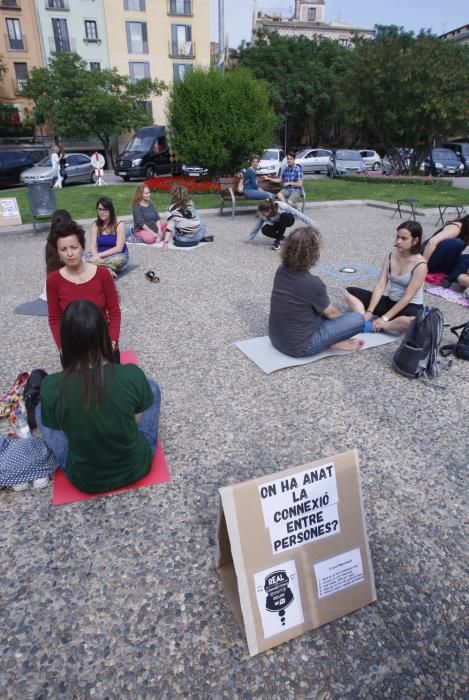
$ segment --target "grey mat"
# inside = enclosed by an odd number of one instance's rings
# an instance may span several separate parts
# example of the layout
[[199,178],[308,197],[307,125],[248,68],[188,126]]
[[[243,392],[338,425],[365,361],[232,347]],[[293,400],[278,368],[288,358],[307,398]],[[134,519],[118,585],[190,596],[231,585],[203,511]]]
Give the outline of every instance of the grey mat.
[[[283,368],[306,364],[320,360],[326,357],[348,354],[353,351],[349,351],[329,348],[313,356],[303,357],[297,358],[286,355],[280,352],[273,347],[268,336],[263,336],[242,341],[235,342],[236,346],[251,360],[261,369],[268,374]],[[364,350],[375,347],[402,339],[403,335],[395,336],[382,333],[360,333],[352,337],[366,341],[362,349]]]
[[37,299],[21,304],[15,308],[13,313],[20,315],[43,316],[48,316],[48,310],[47,301],[38,297]]

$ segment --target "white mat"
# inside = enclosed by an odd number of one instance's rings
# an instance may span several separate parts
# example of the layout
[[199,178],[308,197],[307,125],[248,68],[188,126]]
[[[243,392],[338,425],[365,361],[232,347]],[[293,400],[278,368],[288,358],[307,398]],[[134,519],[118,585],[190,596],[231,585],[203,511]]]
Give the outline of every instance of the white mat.
[[[209,244],[209,242],[200,242],[195,246],[183,247],[175,246],[171,240],[168,247],[169,250],[186,251],[191,251],[199,248]],[[127,240],[127,245],[135,245],[144,246],[148,248],[153,247],[161,249],[163,246],[163,242],[155,243],[151,244],[147,244],[142,241],[131,241]]]
[[[349,354],[353,351],[334,349],[327,349],[313,356],[297,358],[286,355],[280,352],[273,347],[268,336],[263,336],[242,341],[234,342],[236,346],[251,360],[261,369],[268,374],[283,368],[306,364],[328,357],[338,355]],[[402,339],[403,335],[396,336],[377,332],[379,333],[359,333],[353,337],[366,341],[362,349],[363,350],[375,347]]]

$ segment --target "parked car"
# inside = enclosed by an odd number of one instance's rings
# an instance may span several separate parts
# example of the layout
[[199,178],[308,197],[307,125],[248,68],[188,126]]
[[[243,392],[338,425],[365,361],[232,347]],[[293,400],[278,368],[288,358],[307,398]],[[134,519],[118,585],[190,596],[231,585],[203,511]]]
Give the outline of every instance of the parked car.
[[20,184],[20,177],[22,172],[30,168],[34,165],[34,162],[29,155],[21,151],[0,151],[0,186],[8,186]]
[[259,161],[259,164],[256,170],[256,175],[279,176],[282,168],[282,162],[285,157],[285,151],[279,148],[272,147],[263,151]]
[[450,149],[454,151],[459,157],[461,161],[464,166],[464,174],[469,176],[469,143],[463,142],[446,142],[442,144],[441,143],[442,147]]
[[434,176],[460,176],[464,174],[464,165],[453,150],[445,148],[432,148],[430,153],[421,164],[420,169],[426,175],[430,174]]
[[297,152],[295,162],[300,166],[305,174],[319,173],[322,172],[327,173],[332,154],[332,150],[321,148],[308,148]]
[[364,149],[359,151],[365,163],[367,169],[375,171],[382,171],[382,160],[378,153],[374,150]]
[[[95,180],[95,173],[89,156],[82,153],[71,153],[65,155],[65,179],[63,184],[66,185],[73,183],[93,183]],[[25,184],[31,184],[40,182],[53,181],[55,174],[50,155],[40,161],[33,167],[26,170],[21,174],[21,181]]]
[[359,150],[336,150],[331,156],[328,168],[328,175],[331,177],[338,177],[353,174],[360,173],[362,174],[366,172],[366,166]]

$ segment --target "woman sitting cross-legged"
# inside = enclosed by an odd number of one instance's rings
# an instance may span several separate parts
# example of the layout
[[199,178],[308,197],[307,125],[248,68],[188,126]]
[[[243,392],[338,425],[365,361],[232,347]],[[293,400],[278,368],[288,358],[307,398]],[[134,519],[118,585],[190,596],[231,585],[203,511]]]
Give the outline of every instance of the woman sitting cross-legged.
[[191,247],[196,245],[203,240],[213,240],[213,236],[206,236],[206,224],[198,218],[197,212],[186,188],[180,185],[174,185],[171,191],[171,202],[168,208],[167,216],[166,229],[163,246],[163,251],[167,251],[171,238],[176,247]]
[[151,201],[151,190],[144,182],[137,186],[132,199],[132,210],[134,225],[133,235],[149,245],[160,241],[163,237],[161,218],[155,207]]
[[[354,287],[348,287],[345,293],[346,299],[351,309],[365,315],[365,320],[370,322],[366,330],[396,333],[404,332],[412,322],[423,302],[423,287],[427,270],[425,258],[420,254],[422,231],[421,223],[414,221],[406,221],[398,227],[393,251],[384,259],[380,275],[372,291]],[[388,295],[384,294],[389,284]]]
[[108,197],[101,197],[96,204],[97,218],[91,227],[91,253],[86,254],[87,260],[94,264],[106,267],[112,271],[114,277],[119,272],[124,270],[127,266],[129,261],[129,252],[126,244],[125,227],[123,222],[117,220],[112,200]]
[[320,250],[320,233],[313,227],[305,227],[294,230],[287,239],[282,251],[282,263],[275,275],[271,299],[269,323],[269,336],[273,346],[281,352],[294,357],[312,356],[329,347],[339,349],[357,351],[363,346],[363,341],[351,337],[363,330],[364,320],[363,313],[349,312],[342,314],[331,304],[324,284],[321,279],[309,272],[319,260]]
[[313,226],[313,221],[297,209],[282,201],[276,201],[270,199],[259,203],[257,214],[258,221],[249,234],[250,239],[253,240],[257,233],[261,230],[264,235],[275,240],[271,247],[274,250],[278,250],[281,241],[284,240],[286,229],[292,226],[297,218],[308,226]]
[[37,423],[44,440],[55,456],[60,467],[72,483],[83,492],[99,493],[126,486],[144,477],[150,470],[157,443],[160,403],[160,391],[156,382],[147,379],[143,371],[134,364],[117,365],[112,362],[112,349],[107,325],[100,310],[91,301],[79,300],[69,303],[61,319],[61,336],[63,372],[46,376],[41,386],[41,401],[36,410]]

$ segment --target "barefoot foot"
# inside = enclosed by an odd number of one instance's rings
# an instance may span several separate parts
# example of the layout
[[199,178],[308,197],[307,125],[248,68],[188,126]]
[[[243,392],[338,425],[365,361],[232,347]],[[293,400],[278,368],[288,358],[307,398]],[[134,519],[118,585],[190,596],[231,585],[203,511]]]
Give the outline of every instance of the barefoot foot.
[[336,342],[329,347],[333,349],[338,349],[352,351],[357,351],[361,349],[364,345],[364,341],[359,339],[347,339],[347,340]]

